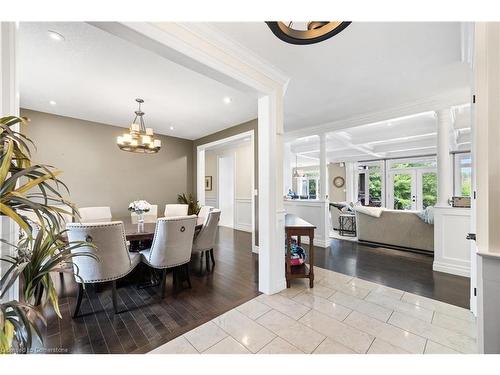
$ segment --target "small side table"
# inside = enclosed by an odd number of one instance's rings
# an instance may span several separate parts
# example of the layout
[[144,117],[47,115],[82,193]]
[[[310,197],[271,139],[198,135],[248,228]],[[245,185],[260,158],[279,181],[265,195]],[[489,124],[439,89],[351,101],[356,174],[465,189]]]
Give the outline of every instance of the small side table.
[[351,214],[340,214],[339,217],[339,234],[343,236],[348,236],[355,237],[356,235],[356,224],[355,215]]
[[[309,223],[293,214],[286,214],[285,218],[286,250],[285,267],[287,288],[289,288],[291,279],[300,278],[308,278],[310,288],[313,288],[314,284],[314,231],[316,227],[313,224]],[[309,267],[305,263],[299,266],[292,266],[290,257],[291,249],[292,236],[297,236],[297,244],[301,246],[301,236],[309,236]]]

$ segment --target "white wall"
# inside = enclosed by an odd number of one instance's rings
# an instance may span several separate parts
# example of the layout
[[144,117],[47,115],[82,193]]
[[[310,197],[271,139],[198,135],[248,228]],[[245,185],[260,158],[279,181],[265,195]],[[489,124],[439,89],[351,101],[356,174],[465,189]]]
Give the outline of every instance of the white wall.
[[252,183],[254,156],[250,141],[231,146],[206,151],[205,156],[205,171],[206,176],[212,176],[212,191],[205,191],[205,204],[218,207],[217,196],[218,192],[217,159],[221,156],[233,154],[235,157],[235,185],[234,208],[234,228],[240,230],[252,232]]

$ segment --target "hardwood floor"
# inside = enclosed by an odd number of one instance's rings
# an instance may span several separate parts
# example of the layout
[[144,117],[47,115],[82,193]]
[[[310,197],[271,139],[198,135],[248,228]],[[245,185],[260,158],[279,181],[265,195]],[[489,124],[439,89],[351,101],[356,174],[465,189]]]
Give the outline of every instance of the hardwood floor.
[[324,268],[370,281],[455,305],[465,308],[469,308],[469,291],[470,285],[469,278],[432,271],[433,256],[372,246],[344,240],[332,240],[330,247],[326,248],[315,247],[315,265]]
[[[71,315],[76,299],[76,284],[71,276],[65,275],[63,284],[59,285],[62,320],[58,318],[52,310],[47,312],[48,324],[45,330],[44,346],[48,352],[53,352],[55,348],[62,353],[145,353],[174,338],[253,298],[258,295],[257,280],[258,267],[257,258],[251,251],[251,234],[220,227],[217,239],[217,246],[214,250],[216,263],[213,272],[199,276],[199,257],[194,255],[190,266],[191,272],[192,289],[183,289],[176,293],[173,292],[172,275],[167,276],[166,297],[160,302],[158,296],[158,287],[137,288],[137,282],[124,282],[118,289],[119,314],[114,314],[113,310],[110,285],[103,285],[100,289],[88,286],[82,303],[79,317],[72,319]],[[140,267],[134,273],[147,273],[147,269]]]
[[[44,352],[71,353],[145,353],[245,302],[258,295],[258,256],[251,253],[251,234],[220,227],[215,250],[216,265],[212,273],[199,275],[199,258],[194,255],[191,265],[192,289],[184,289],[176,293],[173,290],[171,273],[167,277],[166,297],[160,302],[158,298],[158,287],[138,288],[136,279],[119,284],[118,291],[119,314],[113,314],[110,284],[100,288],[87,287],[78,319],[71,318],[76,298],[76,284],[71,276],[65,275],[62,285],[57,275],[62,319],[58,319],[53,311],[47,311],[48,325],[44,330]],[[377,248],[341,240],[333,240],[329,248],[316,248],[314,265],[464,307],[468,307],[469,280],[465,278],[432,271],[432,257],[389,249]],[[142,267],[136,270],[135,278],[148,272]]]

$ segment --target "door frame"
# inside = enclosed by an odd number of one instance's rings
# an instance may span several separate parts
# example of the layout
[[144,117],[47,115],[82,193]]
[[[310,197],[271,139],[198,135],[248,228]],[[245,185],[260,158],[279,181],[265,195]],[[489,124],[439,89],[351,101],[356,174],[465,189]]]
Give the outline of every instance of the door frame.
[[[204,180],[205,178],[205,151],[206,151],[229,142],[250,137],[251,148],[252,150],[252,155],[255,155],[255,134],[254,129],[214,141],[199,145],[196,148],[197,163],[196,168],[197,168],[196,172],[197,177],[196,186],[197,198],[200,205],[205,205],[205,200]],[[257,166],[253,158],[252,165],[253,165],[251,182],[252,190],[252,194],[251,198],[252,202],[252,213],[251,217],[252,229],[252,250],[255,254],[259,252],[259,247],[256,243],[256,232],[259,228],[256,228],[256,207],[257,191],[255,185],[255,175]],[[259,206],[259,213],[262,208]]]

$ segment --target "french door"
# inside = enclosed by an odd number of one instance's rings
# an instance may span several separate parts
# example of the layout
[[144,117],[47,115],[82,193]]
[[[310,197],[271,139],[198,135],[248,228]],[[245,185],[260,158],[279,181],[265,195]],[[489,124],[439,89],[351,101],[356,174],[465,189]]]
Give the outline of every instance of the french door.
[[437,199],[437,174],[435,169],[431,168],[420,168],[418,169],[402,169],[390,171],[388,175],[388,203],[387,207],[391,209],[404,210],[422,210],[429,206],[434,206]]

